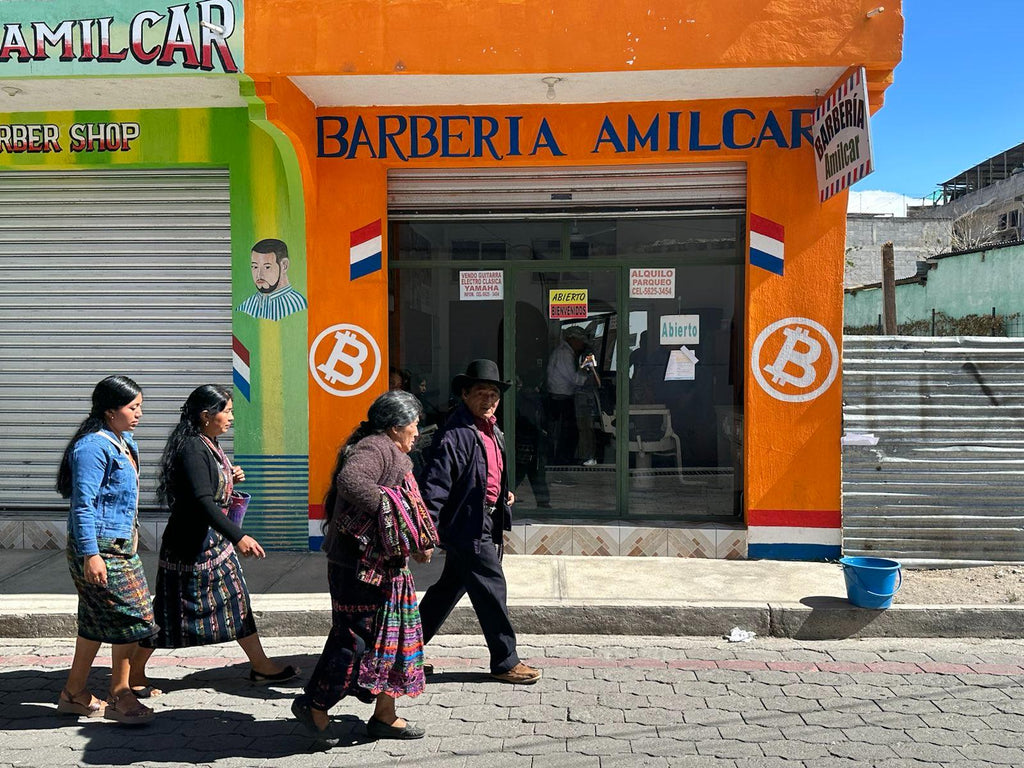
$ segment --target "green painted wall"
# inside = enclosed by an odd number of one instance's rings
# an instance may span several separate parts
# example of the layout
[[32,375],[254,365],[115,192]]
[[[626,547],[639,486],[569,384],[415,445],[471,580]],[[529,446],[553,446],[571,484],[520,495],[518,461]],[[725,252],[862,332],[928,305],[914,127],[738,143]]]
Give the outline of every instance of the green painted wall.
[[[959,318],[971,315],[990,315],[994,306],[998,315],[1024,314],[1024,245],[1015,245],[936,259],[925,284],[911,283],[896,286],[897,324],[931,320],[933,309],[952,318]],[[845,294],[844,325],[848,328],[875,325],[882,310],[881,288],[871,288]]]
[[[263,238],[283,239],[289,248],[291,285],[306,296],[306,254],[305,215],[301,176],[292,144],[266,118],[264,105],[255,95],[249,78],[225,75],[237,80],[248,106],[216,109],[178,109],[63,111],[0,114],[0,125],[48,124],[56,127],[61,151],[10,153],[0,151],[0,169],[92,168],[99,167],[227,167],[230,177],[230,200],[233,331],[236,349],[243,348],[249,359],[248,387],[235,375],[235,457],[246,469],[248,480],[245,489],[254,495],[245,526],[265,544],[282,548],[308,548],[308,450],[307,311],[296,312],[280,320],[260,320],[236,310],[239,304],[255,292],[250,266],[251,246]],[[138,123],[139,135],[126,151],[69,151],[68,134],[74,123]]]

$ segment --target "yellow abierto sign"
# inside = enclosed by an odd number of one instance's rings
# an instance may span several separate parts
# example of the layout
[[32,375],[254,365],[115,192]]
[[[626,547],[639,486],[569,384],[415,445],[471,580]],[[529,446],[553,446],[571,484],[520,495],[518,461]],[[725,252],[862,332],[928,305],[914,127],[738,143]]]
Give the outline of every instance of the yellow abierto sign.
[[549,319],[585,319],[588,315],[588,289],[551,289],[549,293]]

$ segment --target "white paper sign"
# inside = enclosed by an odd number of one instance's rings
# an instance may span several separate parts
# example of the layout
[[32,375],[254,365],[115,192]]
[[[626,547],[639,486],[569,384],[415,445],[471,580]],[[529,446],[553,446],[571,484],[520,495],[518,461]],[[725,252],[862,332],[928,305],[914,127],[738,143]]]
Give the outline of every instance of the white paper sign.
[[695,370],[698,359],[693,351],[684,346],[679,349],[671,351],[665,375],[665,381],[694,380],[696,371]]
[[700,315],[667,315],[660,318],[660,345],[667,346],[676,346],[684,344],[700,344]]
[[630,270],[629,291],[630,298],[675,298],[675,278],[676,270],[672,268],[657,269],[653,268],[635,268]]
[[870,117],[864,68],[860,67],[842,78],[829,90],[820,106],[815,111],[811,130],[813,139],[820,203],[872,172],[873,162],[870,132]]
[[480,270],[478,271],[460,271],[460,300],[468,301],[475,300],[503,300],[503,270]]

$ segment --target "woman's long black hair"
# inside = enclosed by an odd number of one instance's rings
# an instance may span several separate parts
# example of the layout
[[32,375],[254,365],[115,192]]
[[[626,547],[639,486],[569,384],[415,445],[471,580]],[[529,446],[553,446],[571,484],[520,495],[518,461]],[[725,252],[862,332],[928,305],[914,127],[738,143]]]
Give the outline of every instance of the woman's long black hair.
[[232,389],[212,383],[198,387],[190,393],[180,411],[181,415],[178,423],[168,438],[161,459],[157,496],[160,502],[172,502],[167,490],[173,487],[177,473],[180,469],[178,459],[184,447],[191,439],[201,435],[202,412],[207,412],[210,416],[214,416],[224,410],[232,399]]
[[331,476],[331,485],[324,499],[325,529],[333,517],[337,497],[336,480],[351,453],[351,448],[361,440],[371,435],[384,433],[391,428],[402,428],[419,421],[423,414],[423,409],[418,399],[412,393],[401,390],[389,390],[378,397],[370,406],[366,420],[362,421],[351,434],[338,452],[337,461]]
[[92,405],[88,416],[83,420],[65,448],[59,468],[55,488],[63,498],[69,498],[72,491],[71,454],[75,443],[86,434],[96,432],[106,427],[104,416],[106,411],[119,409],[130,403],[138,396],[142,394],[142,390],[136,382],[126,376],[112,375],[101,380],[95,387],[92,394]]

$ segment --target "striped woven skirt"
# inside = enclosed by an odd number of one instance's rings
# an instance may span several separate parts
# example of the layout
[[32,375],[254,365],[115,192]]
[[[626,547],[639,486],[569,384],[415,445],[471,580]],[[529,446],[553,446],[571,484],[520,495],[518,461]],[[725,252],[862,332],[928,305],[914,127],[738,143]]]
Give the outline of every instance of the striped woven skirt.
[[238,558],[233,546],[217,532],[211,530],[204,544],[204,550],[195,561],[180,561],[164,547],[161,552],[154,596],[154,610],[160,629],[159,634],[141,644],[146,647],[175,648],[221,643],[246,637],[257,632],[249,596]]
[[422,627],[413,577],[408,568],[403,568],[391,581],[391,589],[387,599],[377,612],[374,629],[374,644],[363,656],[360,664],[359,685],[375,694],[384,693],[394,697],[404,695],[415,696],[423,692],[425,685],[423,666],[423,646]]
[[100,554],[107,568],[107,586],[102,586],[86,582],[82,557],[70,547],[66,550],[70,573],[79,596],[78,619],[78,635],[89,640],[117,644],[124,644],[139,641],[154,635],[158,629],[154,622],[153,604],[142,564],[131,539],[98,538]]

